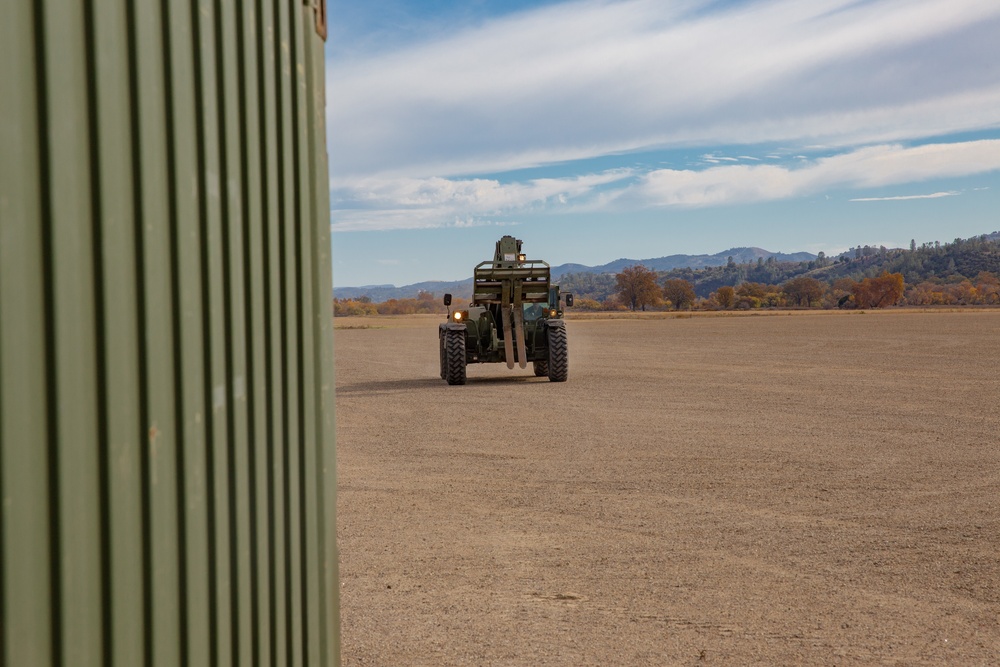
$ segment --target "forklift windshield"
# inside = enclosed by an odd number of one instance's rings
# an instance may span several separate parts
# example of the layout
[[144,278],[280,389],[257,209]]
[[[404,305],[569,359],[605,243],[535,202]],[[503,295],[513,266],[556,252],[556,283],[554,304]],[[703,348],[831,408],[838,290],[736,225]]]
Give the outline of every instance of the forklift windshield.
[[535,321],[544,317],[547,313],[548,309],[548,305],[545,301],[541,303],[526,303],[522,304],[524,319],[527,322]]

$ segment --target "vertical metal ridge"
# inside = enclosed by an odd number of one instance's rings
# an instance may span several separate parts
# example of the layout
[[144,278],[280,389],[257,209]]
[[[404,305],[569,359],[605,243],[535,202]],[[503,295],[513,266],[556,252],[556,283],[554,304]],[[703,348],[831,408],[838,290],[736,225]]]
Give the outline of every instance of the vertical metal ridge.
[[[315,7],[300,4],[294,24],[294,35],[297,79],[293,99],[295,105],[298,182],[298,199],[300,208],[299,241],[301,260],[299,273],[301,301],[300,313],[301,345],[300,395],[302,420],[299,475],[301,516],[300,529],[300,565],[303,662],[309,665],[324,665],[326,653],[323,640],[323,610],[324,582],[322,569],[324,544],[320,539],[318,520],[320,509],[320,479],[313,474],[323,426],[316,417],[322,403],[315,389],[319,381],[319,361],[322,357],[316,346],[323,310],[315,299],[318,286],[314,281],[314,269],[323,252],[316,242],[316,228],[325,223],[318,214],[315,191],[317,170],[314,124],[317,100],[314,94],[313,57],[316,46],[322,47],[313,30]],[[329,313],[329,301],[325,309]]]
[[187,667],[191,655],[188,611],[190,602],[188,594],[188,550],[186,474],[187,468],[184,405],[183,341],[182,330],[182,290],[180,282],[180,255],[177,169],[176,118],[174,103],[174,73],[173,69],[174,45],[172,35],[172,15],[170,9],[171,0],[161,0],[160,7],[164,49],[163,66],[164,93],[163,98],[165,116],[167,193],[170,248],[171,307],[174,314],[172,319],[174,419],[175,439],[177,448],[175,469],[178,579],[178,638],[181,667]]
[[100,550],[101,632],[104,661],[110,664],[113,653],[114,631],[112,612],[113,597],[111,582],[112,572],[110,474],[109,439],[110,441],[107,364],[107,343],[106,320],[107,316],[103,221],[102,163],[100,151],[101,139],[98,111],[98,82],[96,46],[97,39],[94,0],[84,0],[83,7],[87,106],[86,110],[91,228],[91,248],[94,277],[92,287],[95,310],[94,323],[95,330],[96,382],[94,389],[96,400]]
[[298,450],[297,484],[298,490],[298,516],[296,520],[299,530],[299,588],[301,664],[308,665],[308,584],[306,576],[308,571],[307,530],[304,519],[307,512],[305,452],[306,448],[305,353],[304,328],[305,323],[304,302],[304,279],[303,226],[310,223],[304,216],[302,201],[304,184],[300,160],[302,139],[300,122],[299,73],[298,61],[301,56],[299,38],[305,12],[292,10],[290,14],[289,31],[291,68],[290,66],[290,89],[292,140],[292,170],[295,187],[294,198],[294,269],[296,302],[295,317],[296,327],[297,403],[298,437],[295,445]]
[[149,437],[146,425],[150,423],[149,368],[148,360],[149,352],[144,329],[148,320],[147,283],[145,256],[145,212],[143,192],[143,142],[140,120],[138,49],[137,38],[139,30],[135,6],[132,2],[125,2],[127,52],[128,50],[129,120],[131,134],[133,138],[130,151],[133,189],[134,242],[136,293],[136,329],[134,333],[138,352],[137,358],[139,386],[138,417],[136,440],[139,444],[140,493],[142,525],[141,529],[143,605],[142,611],[143,639],[143,660],[146,665],[152,665],[154,657],[153,582],[152,532],[154,528],[151,495],[151,470]]
[[[247,463],[249,526],[249,587],[248,593],[250,608],[250,660],[252,667],[260,665],[259,622],[260,615],[258,582],[259,564],[257,521],[258,483],[256,472],[257,463],[256,394],[256,370],[254,360],[254,349],[255,339],[253,318],[254,314],[252,276],[253,258],[252,217],[250,197],[250,156],[247,149],[240,164],[241,204],[242,211],[243,235],[242,253],[247,284],[244,290],[244,319],[243,323],[246,339],[245,354],[247,398]],[[242,0],[238,0],[236,11],[237,21],[236,29],[238,81],[239,133],[241,147],[249,147],[249,106],[247,98],[247,82],[248,78],[246,24],[248,19],[247,10]]]
[[276,184],[270,178],[270,170],[274,165],[274,157],[269,139],[269,128],[273,120],[268,95],[269,86],[273,84],[273,72],[269,71],[269,56],[273,69],[275,53],[273,28],[269,33],[269,17],[273,22],[273,15],[266,10],[274,8],[264,0],[255,0],[258,18],[257,43],[259,53],[257,83],[260,93],[258,98],[260,157],[262,244],[264,332],[264,366],[266,430],[263,434],[266,464],[266,480],[267,580],[266,585],[268,600],[267,618],[268,632],[268,664],[278,666],[279,643],[277,543],[276,436],[280,424],[275,412],[280,409],[275,398],[280,381],[275,372],[275,346],[277,342],[274,332],[277,312],[273,300],[276,288],[273,275],[278,267],[271,261],[277,243],[274,232],[279,226],[276,213],[271,212],[277,201],[271,188]]
[[178,200],[181,250],[182,312],[186,318],[184,325],[184,402],[187,457],[184,483],[189,486],[187,496],[188,582],[186,590],[190,603],[187,610],[190,654],[189,660],[196,665],[211,664],[213,657],[212,635],[214,612],[212,601],[213,583],[209,567],[212,550],[210,538],[209,476],[205,468],[212,444],[212,422],[210,413],[206,414],[210,382],[210,350],[205,349],[206,327],[206,279],[203,263],[203,246],[208,242],[205,235],[206,188],[204,166],[204,125],[200,33],[197,25],[200,9],[196,3],[175,0],[178,16],[176,28],[184,42],[181,48],[176,49],[177,65],[181,70],[175,95],[180,103],[183,95],[184,109],[178,107],[178,133],[175,138],[179,149],[183,146],[183,162],[179,163],[182,188]]
[[291,502],[290,441],[292,429],[289,346],[288,251],[288,226],[295,223],[287,218],[288,206],[286,151],[285,135],[286,120],[284,111],[285,69],[288,65],[284,41],[286,21],[281,20],[287,14],[288,3],[281,0],[274,0],[275,70],[276,148],[277,181],[276,190],[278,202],[279,227],[278,231],[280,339],[280,394],[282,399],[281,464],[282,529],[280,538],[282,547],[283,619],[285,658],[286,664],[290,667],[294,666],[293,592],[291,538],[291,523],[292,519]]
[[205,493],[208,548],[208,636],[209,664],[215,667],[218,663],[218,611],[216,522],[217,512],[215,497],[215,466],[214,457],[215,439],[212,376],[213,349],[211,338],[211,310],[210,261],[207,178],[206,167],[205,97],[202,53],[203,31],[199,0],[191,0],[193,76],[194,80],[196,164],[199,227],[201,238],[199,249],[201,314],[201,347],[204,371],[202,378],[204,427]]
[[164,93],[163,98],[165,117],[167,121],[165,129],[166,139],[167,211],[170,245],[171,308],[173,312],[172,329],[174,369],[173,388],[175,437],[177,446],[175,475],[176,495],[178,585],[178,621],[181,667],[188,665],[190,652],[187,611],[189,604],[188,594],[187,557],[188,550],[186,512],[186,470],[183,386],[182,306],[181,302],[178,197],[173,58],[172,19],[169,0],[161,0],[160,8],[164,49],[163,66]]
[[[222,296],[221,313],[224,346],[223,363],[224,367],[223,384],[226,396],[225,407],[226,437],[225,447],[226,469],[222,471],[228,514],[228,527],[229,602],[231,609],[229,625],[231,660],[238,661],[240,640],[239,607],[240,598],[236,474],[236,439],[234,354],[232,261],[231,254],[233,215],[230,204],[227,122],[226,68],[223,4],[222,0],[214,0],[213,40],[215,49],[214,58],[216,77],[216,107],[218,128],[219,170],[222,247]],[[215,443],[216,448],[223,443]]]
[[0,642],[0,665],[52,664],[51,554],[48,499],[52,493],[48,459],[50,447],[50,385],[47,354],[46,291],[42,206],[43,184],[46,175],[39,152],[43,127],[37,104],[40,97],[40,68],[37,63],[38,19],[35,3],[17,2],[5,8],[0,33],[0,121],[17,132],[0,132],[0,335],[0,480],[4,501],[0,509],[2,586]]
[[[313,261],[311,267],[312,298],[313,362],[316,368],[313,379],[315,450],[313,454],[313,482],[315,486],[315,519],[317,562],[318,634],[318,648],[321,665],[340,665],[339,643],[336,639],[339,628],[339,584],[337,554],[335,549],[330,549],[327,534],[328,527],[334,538],[335,547],[336,525],[327,526],[326,512],[328,496],[332,497],[335,489],[327,488],[336,484],[335,474],[328,475],[326,466],[336,463],[325,459],[325,444],[334,437],[333,430],[325,428],[328,419],[332,424],[332,403],[327,403],[332,383],[332,314],[330,307],[332,300],[332,276],[329,263],[322,261],[331,254],[329,215],[329,184],[325,167],[326,152],[324,127],[325,97],[325,82],[322,77],[324,48],[307,43],[306,65],[307,89],[310,94],[307,123],[309,163],[314,171],[310,183],[311,218],[310,237]],[[335,639],[333,651],[329,645],[329,636]],[[320,1],[325,8],[325,0]]]
[[[338,607],[336,600],[338,594],[336,550],[328,551],[326,516],[326,495],[335,481],[335,476],[327,477],[324,449],[327,437],[332,439],[334,434],[325,428],[326,411],[333,408],[325,403],[328,366],[332,360],[332,341],[326,337],[331,331],[332,275],[323,269],[323,258],[330,256],[329,189],[325,166],[326,151],[324,126],[325,96],[325,81],[317,74],[323,71],[323,47],[308,39],[310,33],[304,28],[307,37],[303,49],[306,102],[305,144],[310,171],[306,189],[309,197],[309,228],[310,259],[309,274],[311,319],[308,326],[312,333],[312,384],[310,388],[313,404],[312,495],[310,505],[313,509],[311,530],[315,531],[312,551],[314,583],[314,605],[316,636],[313,643],[320,665],[339,665],[339,642],[334,642],[334,652],[329,649],[328,634],[336,639],[340,616],[333,616]],[[331,577],[333,581],[332,590],[328,588]],[[325,0],[320,0],[320,4],[325,10]],[[333,572],[326,570],[331,564]],[[330,626],[331,616],[335,622]]]
[[38,118],[39,200],[42,231],[42,255],[44,282],[45,357],[48,469],[49,537],[50,625],[51,659],[54,667],[61,667],[63,663],[62,590],[59,557],[61,550],[61,520],[60,513],[57,385],[58,379],[55,334],[55,302],[53,230],[53,219],[50,182],[51,160],[49,135],[48,65],[45,50],[45,33],[44,8],[41,3],[33,3],[34,42],[36,67],[36,106]]

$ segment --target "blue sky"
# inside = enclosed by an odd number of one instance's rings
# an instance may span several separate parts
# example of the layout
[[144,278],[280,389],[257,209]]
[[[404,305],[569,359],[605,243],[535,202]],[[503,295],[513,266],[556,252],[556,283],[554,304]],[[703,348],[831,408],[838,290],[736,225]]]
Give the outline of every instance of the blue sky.
[[997,0],[595,0],[548,2],[521,0],[375,0],[365,3],[330,0],[330,37],[327,47],[328,137],[335,286],[466,279],[477,262],[491,257],[494,243],[504,233],[523,239],[530,258],[598,265],[615,259],[718,252],[734,246],[758,246],[773,251],[839,252],[856,245],[906,246],[911,241],[945,241],[1000,229],[1000,21]]

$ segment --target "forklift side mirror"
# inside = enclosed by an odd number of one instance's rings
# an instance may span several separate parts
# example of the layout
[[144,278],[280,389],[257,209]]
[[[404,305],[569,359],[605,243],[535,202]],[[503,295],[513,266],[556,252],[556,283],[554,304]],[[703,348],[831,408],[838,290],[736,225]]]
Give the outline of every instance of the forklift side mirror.
[[574,298],[572,293],[567,293],[565,296],[566,307],[572,307],[574,302]]
[[443,304],[447,307],[451,306],[452,300],[452,295],[449,293],[445,293],[443,299]]

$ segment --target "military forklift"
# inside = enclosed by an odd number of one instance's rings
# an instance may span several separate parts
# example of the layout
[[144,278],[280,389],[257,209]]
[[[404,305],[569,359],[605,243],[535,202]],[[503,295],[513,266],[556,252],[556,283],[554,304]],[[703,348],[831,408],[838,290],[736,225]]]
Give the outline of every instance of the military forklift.
[[539,260],[527,260],[521,249],[522,241],[508,235],[497,242],[493,260],[481,262],[474,268],[473,297],[468,307],[452,309],[452,294],[444,294],[444,304],[448,309],[448,321],[439,325],[440,376],[450,385],[466,384],[466,367],[472,363],[505,363],[510,370],[517,365],[524,370],[531,361],[535,376],[547,376],[551,382],[565,382],[568,377],[568,345],[562,306],[564,300],[567,307],[573,306],[573,295],[569,292],[561,297],[558,285],[551,284],[550,264]]

